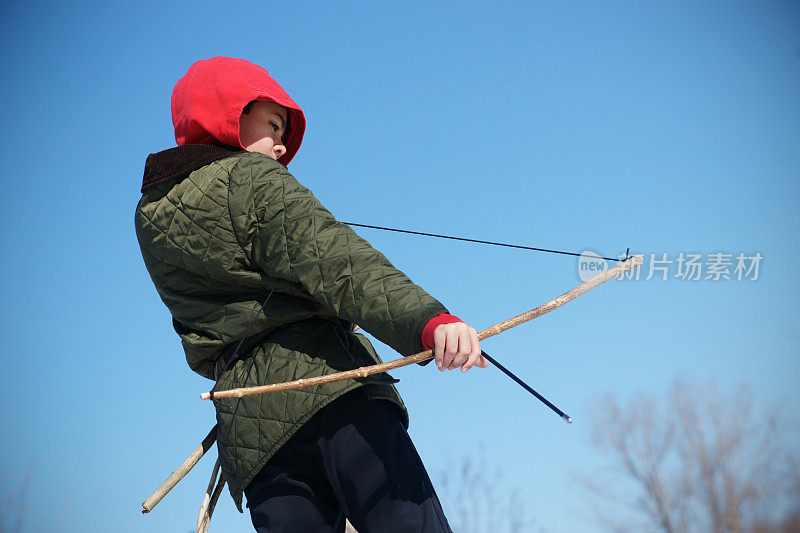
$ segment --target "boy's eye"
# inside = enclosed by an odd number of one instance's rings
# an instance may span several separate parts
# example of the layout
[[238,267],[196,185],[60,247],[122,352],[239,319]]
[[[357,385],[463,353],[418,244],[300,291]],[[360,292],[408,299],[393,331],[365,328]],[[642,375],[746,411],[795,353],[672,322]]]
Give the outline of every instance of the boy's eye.
[[277,132],[279,130],[279,126],[274,122],[270,122],[270,124],[275,132]]

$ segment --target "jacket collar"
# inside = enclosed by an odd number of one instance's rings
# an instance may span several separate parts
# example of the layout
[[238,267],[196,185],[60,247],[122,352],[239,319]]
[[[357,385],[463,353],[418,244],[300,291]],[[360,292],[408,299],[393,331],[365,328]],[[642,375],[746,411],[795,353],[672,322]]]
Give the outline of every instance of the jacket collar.
[[189,144],[169,149],[149,155],[145,163],[142,192],[153,186],[175,179],[179,180],[184,178],[194,171],[210,163],[244,151],[240,148],[228,146],[217,146],[201,144]]

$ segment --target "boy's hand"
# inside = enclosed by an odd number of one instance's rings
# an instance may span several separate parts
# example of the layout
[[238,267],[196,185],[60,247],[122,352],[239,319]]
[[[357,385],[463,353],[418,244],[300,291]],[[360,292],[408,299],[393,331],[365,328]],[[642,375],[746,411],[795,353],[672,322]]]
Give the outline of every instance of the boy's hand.
[[456,322],[438,325],[434,332],[434,352],[436,364],[440,371],[455,369],[460,366],[463,373],[476,365],[481,368],[487,368],[488,362],[481,354],[481,350],[476,330],[463,322]]

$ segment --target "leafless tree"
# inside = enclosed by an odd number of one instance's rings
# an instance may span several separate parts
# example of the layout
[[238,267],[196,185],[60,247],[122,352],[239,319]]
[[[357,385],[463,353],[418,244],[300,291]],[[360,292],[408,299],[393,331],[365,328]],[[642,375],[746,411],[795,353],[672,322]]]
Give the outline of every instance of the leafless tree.
[[489,532],[528,533],[533,531],[532,521],[528,515],[520,491],[504,486],[502,473],[497,470],[492,471],[486,461],[485,454],[481,453],[475,458],[463,458],[458,465],[451,465],[438,474],[435,486],[449,522],[453,530],[463,533],[482,533]]
[[602,498],[603,505],[598,508],[604,522],[614,531],[662,531],[668,533],[687,533],[697,531],[720,533],[742,533],[772,530],[770,524],[791,524],[791,515],[800,509],[798,459],[789,449],[783,423],[778,423],[775,410],[766,416],[756,416],[752,395],[743,387],[727,400],[721,398],[713,386],[694,386],[677,382],[665,400],[660,401],[651,395],[641,395],[624,406],[609,396],[598,402],[593,427],[594,445],[612,459],[610,471],[581,476],[583,485]]
[[20,480],[16,482],[8,482],[7,480],[12,476],[7,472],[2,477],[6,482],[0,483],[0,503],[0,533],[15,533],[22,530],[25,515],[27,510],[25,501],[27,496],[30,481],[33,471],[33,464],[25,472]]

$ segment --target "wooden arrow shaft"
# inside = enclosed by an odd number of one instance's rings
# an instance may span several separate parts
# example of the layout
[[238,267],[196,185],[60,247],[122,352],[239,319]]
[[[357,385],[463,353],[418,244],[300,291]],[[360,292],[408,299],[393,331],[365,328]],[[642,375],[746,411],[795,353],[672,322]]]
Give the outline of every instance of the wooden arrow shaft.
[[[213,398],[240,398],[246,396],[256,395],[288,390],[293,390],[350,379],[360,378],[425,361],[434,357],[431,349],[422,352],[383,363],[346,371],[310,378],[299,379],[295,381],[257,386],[232,389],[213,393]],[[641,264],[643,260],[642,256],[632,256],[632,257],[599,274],[552,300],[531,310],[489,327],[477,333],[480,341],[541,316],[561,306],[614,277]],[[201,393],[201,399],[211,399],[211,393]]]

